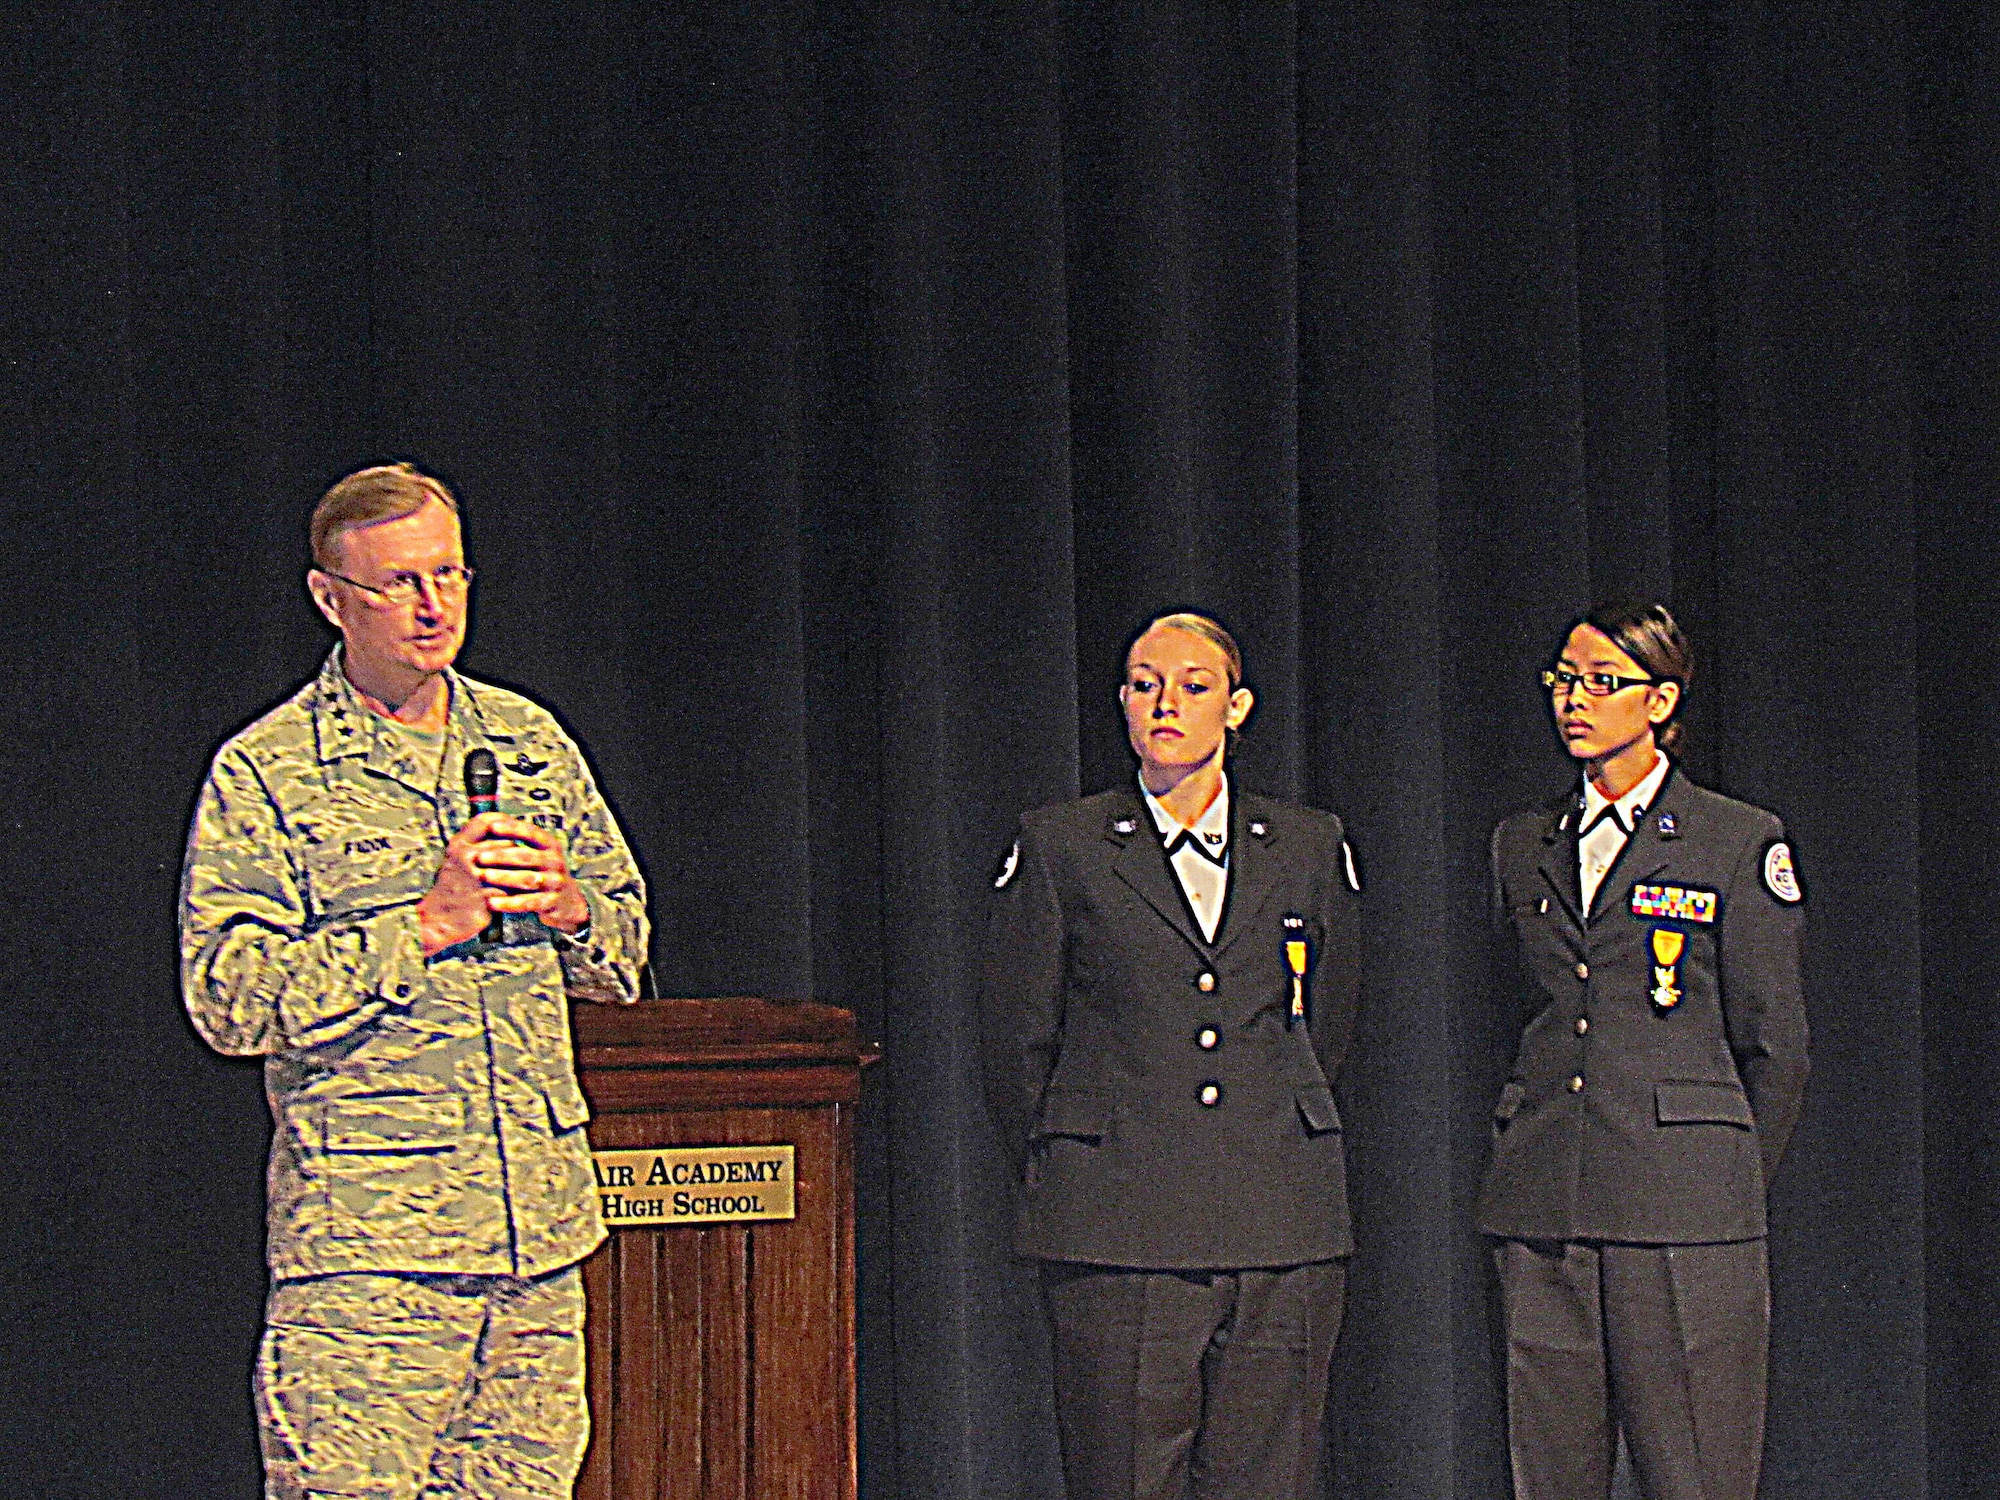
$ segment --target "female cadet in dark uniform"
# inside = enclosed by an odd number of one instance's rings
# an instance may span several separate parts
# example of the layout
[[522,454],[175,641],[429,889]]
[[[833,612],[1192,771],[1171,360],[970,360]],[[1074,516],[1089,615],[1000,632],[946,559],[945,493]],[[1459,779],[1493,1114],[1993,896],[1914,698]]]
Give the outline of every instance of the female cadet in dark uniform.
[[1178,614],[1155,620],[1130,646],[1120,696],[1139,769],[1137,784],[1029,813],[997,879],[982,1006],[987,1095],[1021,1180],[1016,1249],[1040,1261],[1054,1342],[1056,1402],[1069,1500],[1280,1500],[1305,1496],[1313,1478],[1330,1358],[1341,1316],[1349,1232],[1340,1123],[1330,1087],[1352,1034],[1357,996],[1357,874],[1337,817],[1243,792],[1225,772],[1225,746],[1253,707],[1234,640],[1206,616]]
[[1582,784],[1549,807],[1505,820],[1493,836],[1494,911],[1513,954],[1523,1031],[1516,1062],[1495,1109],[1495,1147],[1478,1206],[1479,1229],[1495,1237],[1506,1329],[1510,1444],[1517,1500],[1592,1500],[1609,1494],[1617,1431],[1622,1428],[1647,1500],[1754,1500],[1762,1452],[1769,1304],[1765,1241],[1765,1187],[1797,1118],[1807,1071],[1807,1030],[1798,963],[1804,901],[1783,827],[1773,814],[1693,785],[1670,760],[1692,664],[1688,643],[1664,606],[1601,607],[1573,625],[1545,681],[1562,742],[1584,771]]

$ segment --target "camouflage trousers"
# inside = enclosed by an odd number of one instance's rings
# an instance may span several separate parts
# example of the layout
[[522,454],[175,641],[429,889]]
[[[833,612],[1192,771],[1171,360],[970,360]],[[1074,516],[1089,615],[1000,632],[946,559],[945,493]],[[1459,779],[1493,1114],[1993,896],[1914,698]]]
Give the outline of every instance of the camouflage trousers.
[[269,1500],[569,1500],[590,1433],[584,1385],[583,1296],[580,1271],[574,1266],[532,1280],[507,1276],[351,1273],[277,1282],[271,1289],[254,1382]]

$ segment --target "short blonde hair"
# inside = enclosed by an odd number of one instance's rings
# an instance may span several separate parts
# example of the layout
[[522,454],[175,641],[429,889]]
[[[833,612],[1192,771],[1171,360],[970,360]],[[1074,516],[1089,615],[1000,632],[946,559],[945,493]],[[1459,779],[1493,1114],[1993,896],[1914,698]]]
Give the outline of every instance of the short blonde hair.
[[309,524],[309,543],[314,566],[332,572],[341,560],[337,551],[341,536],[348,530],[413,514],[434,499],[456,515],[460,507],[447,485],[405,462],[361,468],[336,482],[317,502]]

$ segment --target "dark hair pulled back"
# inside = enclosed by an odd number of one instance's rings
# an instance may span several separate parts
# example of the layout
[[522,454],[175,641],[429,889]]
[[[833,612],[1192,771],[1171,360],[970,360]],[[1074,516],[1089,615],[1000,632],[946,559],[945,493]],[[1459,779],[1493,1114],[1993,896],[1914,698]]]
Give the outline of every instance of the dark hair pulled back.
[[1695,670],[1691,644],[1668,608],[1664,604],[1633,601],[1619,601],[1597,605],[1569,627],[1587,624],[1606,636],[1653,678],[1679,684],[1681,692],[1671,717],[1654,731],[1660,749],[1674,753],[1684,738],[1679,718]]

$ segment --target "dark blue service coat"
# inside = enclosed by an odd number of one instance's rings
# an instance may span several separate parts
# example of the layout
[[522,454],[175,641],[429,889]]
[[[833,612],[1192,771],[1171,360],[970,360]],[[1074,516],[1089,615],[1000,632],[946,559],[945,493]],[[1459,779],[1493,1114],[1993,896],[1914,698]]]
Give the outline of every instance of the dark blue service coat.
[[[1358,996],[1358,896],[1340,819],[1323,812],[1236,791],[1232,794],[1229,899],[1214,942],[1204,941],[1137,790],[1117,790],[1026,814],[994,899],[981,1005],[987,1097],[1022,1182],[1015,1248],[1027,1257],[1152,1269],[1220,1269],[1297,1265],[1351,1254],[1341,1123],[1331,1088],[1352,1036]],[[1288,1025],[1293,980],[1284,949],[1287,914],[1301,918],[1308,941],[1307,1020]]]
[[1523,1026],[1517,1059],[1494,1111],[1495,1145],[1476,1213],[1481,1231],[1506,1238],[1672,1244],[1724,1242],[1764,1235],[1766,1184],[1798,1118],[1807,1072],[1807,1023],[1800,971],[1803,902],[1781,823],[1772,813],[1696,786],[1675,768],[1603,880],[1587,915],[1579,909],[1578,797],[1507,819],[1495,832],[1492,849],[1495,920],[1515,962],[1513,980]]

